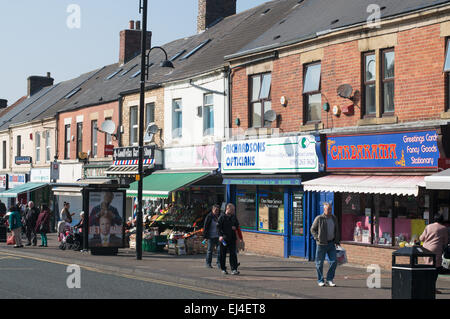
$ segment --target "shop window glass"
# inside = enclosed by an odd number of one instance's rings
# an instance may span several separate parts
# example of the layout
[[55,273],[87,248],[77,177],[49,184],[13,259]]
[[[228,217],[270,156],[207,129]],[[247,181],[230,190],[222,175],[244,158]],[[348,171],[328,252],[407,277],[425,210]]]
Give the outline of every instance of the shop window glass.
[[256,230],[256,187],[249,187],[244,190],[237,190],[236,195],[236,215],[239,221],[240,227],[243,229]]
[[425,228],[426,224],[423,214],[425,204],[422,196],[418,198],[411,196],[400,196],[395,199],[396,212],[396,216],[394,228],[395,232],[395,245],[397,246],[413,242],[419,239]]
[[342,193],[342,214],[341,237],[342,241],[348,241],[363,242],[370,243],[370,226],[366,217],[364,209],[364,204],[360,202],[364,199],[363,195],[351,193]]
[[392,211],[393,213],[392,196],[390,195],[383,195],[375,194],[373,199],[374,211],[373,210],[374,230],[374,239],[373,243],[375,244],[392,246]]
[[267,192],[261,191],[258,195],[258,229],[259,231],[284,233],[284,211],[283,192]]

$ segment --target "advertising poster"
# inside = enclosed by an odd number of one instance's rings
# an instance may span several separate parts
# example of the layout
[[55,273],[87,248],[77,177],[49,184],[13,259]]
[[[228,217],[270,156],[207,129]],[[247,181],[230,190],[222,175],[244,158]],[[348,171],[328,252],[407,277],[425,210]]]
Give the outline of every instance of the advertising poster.
[[123,192],[103,191],[91,191],[89,194],[89,225],[88,244],[89,248],[103,247],[123,248],[123,212],[124,197]]

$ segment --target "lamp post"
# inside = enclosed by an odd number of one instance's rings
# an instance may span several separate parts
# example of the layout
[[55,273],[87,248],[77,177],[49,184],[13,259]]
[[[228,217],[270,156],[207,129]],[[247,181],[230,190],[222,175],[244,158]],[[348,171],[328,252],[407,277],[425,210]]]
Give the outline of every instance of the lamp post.
[[168,60],[166,51],[160,47],[155,47],[150,49],[146,56],[147,29],[148,0],[140,0],[140,12],[142,11],[141,61],[141,67],[140,94],[139,117],[139,149],[138,172],[138,198],[136,220],[136,256],[137,260],[142,260],[142,243],[143,221],[142,203],[143,181],[143,157],[144,135],[145,128],[144,127],[144,115],[145,93],[145,87],[146,75],[148,75],[148,67],[145,59],[150,55],[150,51],[156,48],[161,49],[165,55],[165,60],[161,63],[160,67],[169,67],[173,68],[173,64]]

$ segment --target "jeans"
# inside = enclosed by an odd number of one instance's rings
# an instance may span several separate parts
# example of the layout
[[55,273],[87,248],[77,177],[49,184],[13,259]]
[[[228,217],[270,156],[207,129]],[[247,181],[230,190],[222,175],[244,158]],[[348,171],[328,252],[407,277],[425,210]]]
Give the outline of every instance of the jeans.
[[47,246],[47,238],[46,233],[40,233],[41,237],[42,243],[43,246]]
[[318,278],[318,282],[324,282],[323,271],[323,266],[325,258],[325,255],[328,255],[329,261],[329,269],[327,275],[327,281],[333,281],[335,275],[335,271],[337,266],[336,253],[336,249],[334,241],[329,243],[326,245],[317,245],[316,254],[316,267]]
[[207,248],[206,261],[206,265],[211,265],[213,254],[214,248],[216,248],[217,254],[217,262],[216,260],[217,265],[220,265],[220,253],[219,242],[218,238],[211,238],[207,240]]
[[233,270],[237,270],[238,266],[237,263],[236,245],[236,241],[234,240],[229,240],[231,241],[227,241],[227,245],[225,247],[221,242],[220,245],[220,265],[222,270],[226,270],[226,260],[227,250],[229,253],[229,259],[232,272]]

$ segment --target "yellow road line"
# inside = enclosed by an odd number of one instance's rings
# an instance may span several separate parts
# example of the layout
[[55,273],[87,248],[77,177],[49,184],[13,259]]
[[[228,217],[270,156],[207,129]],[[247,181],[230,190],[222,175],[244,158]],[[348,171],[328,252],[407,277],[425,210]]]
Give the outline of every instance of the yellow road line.
[[[118,273],[120,272],[107,271],[87,266],[79,265],[79,267],[86,270],[103,274],[119,276],[121,277],[147,282],[186,289],[225,297],[240,299],[255,299],[254,297],[246,296],[242,296],[221,292],[214,290],[192,286],[160,280],[157,279],[140,277],[133,275]],[[4,252],[0,252],[1,255],[5,255],[9,256],[22,258],[35,260],[38,261],[69,266],[75,263],[69,263],[51,260],[23,255]]]

